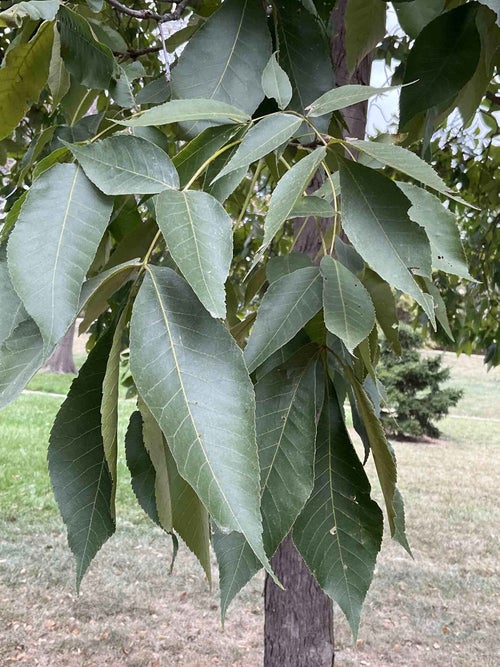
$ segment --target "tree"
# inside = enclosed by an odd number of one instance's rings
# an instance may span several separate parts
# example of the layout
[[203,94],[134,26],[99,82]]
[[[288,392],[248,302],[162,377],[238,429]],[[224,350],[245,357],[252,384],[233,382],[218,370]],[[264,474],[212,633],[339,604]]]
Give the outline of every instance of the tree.
[[[400,134],[386,141],[367,141],[352,132],[360,104],[382,91],[365,84],[374,47],[384,38],[386,5],[382,0],[308,2],[241,0],[165,3],[136,2],[133,8],[115,0],[67,4],[49,0],[18,3],[0,14],[9,29],[1,36],[0,103],[0,149],[7,159],[3,195],[7,200],[0,250],[2,320],[0,334],[0,406],[14,400],[81,312],[92,349],[58,414],[51,433],[48,458],[51,481],[77,563],[77,586],[100,547],[114,532],[119,363],[126,350],[138,402],[127,431],[125,451],[137,500],[154,522],[193,551],[210,579],[209,549],[212,544],[219,564],[222,616],[238,592],[262,566],[277,585],[288,584],[286,568],[280,583],[269,561],[283,541],[295,544],[294,561],[314,574],[314,599],[325,593],[338,602],[356,635],[363,601],[370,584],[383,533],[382,511],[371,497],[370,482],[346,429],[344,403],[348,402],[367,455],[374,458],[391,534],[407,549],[402,500],[397,487],[396,461],[377,417],[376,367],[379,327],[398,353],[395,291],[404,292],[419,304],[432,324],[448,322],[432,278],[433,270],[464,274],[467,268],[455,221],[447,215],[449,202],[461,201],[431,166],[408,148],[423,137],[423,156],[427,155],[431,133],[467,95],[478,105],[493,75],[499,32],[496,12],[481,3],[397,3],[411,28],[400,100]],[[312,664],[301,645],[288,644],[289,665]],[[425,204],[439,214],[439,234],[422,212]],[[267,652],[266,665],[283,664],[280,657]],[[316,664],[333,662],[329,646]],[[308,623],[297,606],[299,626]],[[348,83],[358,70],[359,82]]]

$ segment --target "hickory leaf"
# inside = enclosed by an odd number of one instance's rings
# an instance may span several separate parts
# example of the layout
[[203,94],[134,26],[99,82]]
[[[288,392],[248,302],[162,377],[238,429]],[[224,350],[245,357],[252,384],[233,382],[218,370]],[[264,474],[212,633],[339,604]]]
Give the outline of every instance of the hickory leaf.
[[250,373],[254,370],[272,354],[279,349],[294,337],[302,327],[318,313],[322,306],[322,281],[318,267],[305,267],[294,271],[272,282],[263,298],[258,311],[257,317],[245,350],[245,359]]
[[87,177],[106,195],[137,194],[156,194],[164,190],[179,187],[179,180],[175,167],[167,154],[152,143],[139,137],[128,135],[118,135],[82,146],[66,144],[80,164]]
[[112,480],[106,460],[103,443],[101,413],[102,389],[108,357],[112,343],[112,333],[110,329],[91,351],[87,360],[82,367],[58,413],[51,431],[48,455],[49,472],[55,498],[67,529],[69,545],[75,556],[77,565],[76,580],[78,590],[82,579],[92,560],[107,539],[114,533],[115,524],[111,509],[112,489]]
[[27,311],[38,325],[43,336],[46,352],[62,338],[78,312],[81,288],[111,215],[112,200],[102,194],[86,177],[80,168],[72,164],[58,164],[40,176],[31,186],[8,244],[8,263],[13,285],[20,296]]
[[223,324],[207,313],[187,283],[171,269],[150,267],[135,302],[131,321],[130,352],[131,369],[138,391],[164,432],[180,474],[193,488],[219,526],[242,533],[263,565],[271,570],[262,543],[262,528],[259,505],[260,492],[257,447],[255,437],[255,400],[252,386],[241,351]]
[[232,226],[231,219],[222,206],[213,196],[201,191],[188,190],[183,192],[165,191],[159,195],[156,202],[156,208],[158,225],[166,241],[172,257],[202,303],[214,317],[224,318],[226,314],[224,285],[228,275],[232,256]]

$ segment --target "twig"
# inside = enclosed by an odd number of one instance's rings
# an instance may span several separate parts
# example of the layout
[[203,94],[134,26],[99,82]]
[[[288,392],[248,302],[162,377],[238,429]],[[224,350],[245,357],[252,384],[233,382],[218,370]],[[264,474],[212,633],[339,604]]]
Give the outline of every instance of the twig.
[[[189,0],[182,0],[179,2],[175,3],[176,7],[173,11],[162,14],[148,10],[137,10],[130,8],[123,4],[118,0],[107,0],[109,5],[119,12],[138,19],[141,20],[154,20],[161,23],[178,20],[182,15],[188,4]],[[160,0],[170,4],[174,4],[174,0]]]

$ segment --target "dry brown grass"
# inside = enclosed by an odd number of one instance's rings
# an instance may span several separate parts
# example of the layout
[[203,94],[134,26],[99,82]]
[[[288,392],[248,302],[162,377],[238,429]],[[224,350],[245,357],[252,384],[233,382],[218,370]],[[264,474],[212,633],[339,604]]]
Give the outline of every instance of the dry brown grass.
[[[34,499],[20,494],[18,502],[28,504],[14,513],[3,507],[2,536],[0,543],[0,666],[21,664],[57,667],[98,667],[106,665],[133,667],[204,666],[209,665],[257,667],[262,661],[262,576],[255,578],[230,609],[225,629],[220,628],[216,589],[210,591],[193,557],[182,548],[173,576],[169,576],[170,545],[164,536],[133,513],[120,523],[117,534],[101,551],[83,583],[80,597],[73,592],[73,565],[59,521],[50,509],[30,515],[28,506]],[[450,417],[442,423],[443,439],[430,443],[395,443],[400,472],[398,481],[406,499],[408,533],[415,557],[412,561],[400,547],[386,540],[365,606],[357,646],[353,644],[343,617],[336,611],[337,667],[359,666],[378,667],[492,667],[499,664],[499,644],[498,489],[500,432],[500,370],[485,375],[479,358],[457,360],[449,356],[446,361],[454,361],[454,382],[463,384],[467,395],[454,411],[465,418]],[[7,501],[0,493],[0,504]]]

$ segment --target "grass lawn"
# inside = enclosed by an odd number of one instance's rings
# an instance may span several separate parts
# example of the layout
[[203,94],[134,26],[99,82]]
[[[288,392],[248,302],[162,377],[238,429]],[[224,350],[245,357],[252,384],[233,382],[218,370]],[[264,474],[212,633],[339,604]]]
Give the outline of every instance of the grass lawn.
[[[0,665],[85,666],[168,667],[172,665],[257,667],[262,661],[262,575],[257,576],[233,604],[224,630],[220,627],[216,584],[211,592],[198,565],[186,548],[181,548],[172,577],[168,574],[171,552],[169,540],[145,518],[130,492],[123,460],[119,465],[118,505],[120,513],[116,535],[103,547],[83,582],[80,596],[75,595],[73,560],[65,541],[65,531],[53,501],[46,469],[46,454],[49,429],[62,398],[33,393],[24,395],[0,416]],[[498,665],[499,633],[498,499],[500,432],[500,369],[486,373],[481,358],[446,355],[445,362],[452,366],[452,383],[465,389],[464,398],[441,424],[441,440],[422,443],[394,443],[399,465],[399,485],[406,502],[408,532],[415,559],[386,539],[364,610],[358,641],[355,646],[340,611],[335,613],[336,666],[403,667],[491,667]],[[30,384],[30,391],[63,394],[72,378],[39,373]],[[121,401],[121,432],[133,404]]]

